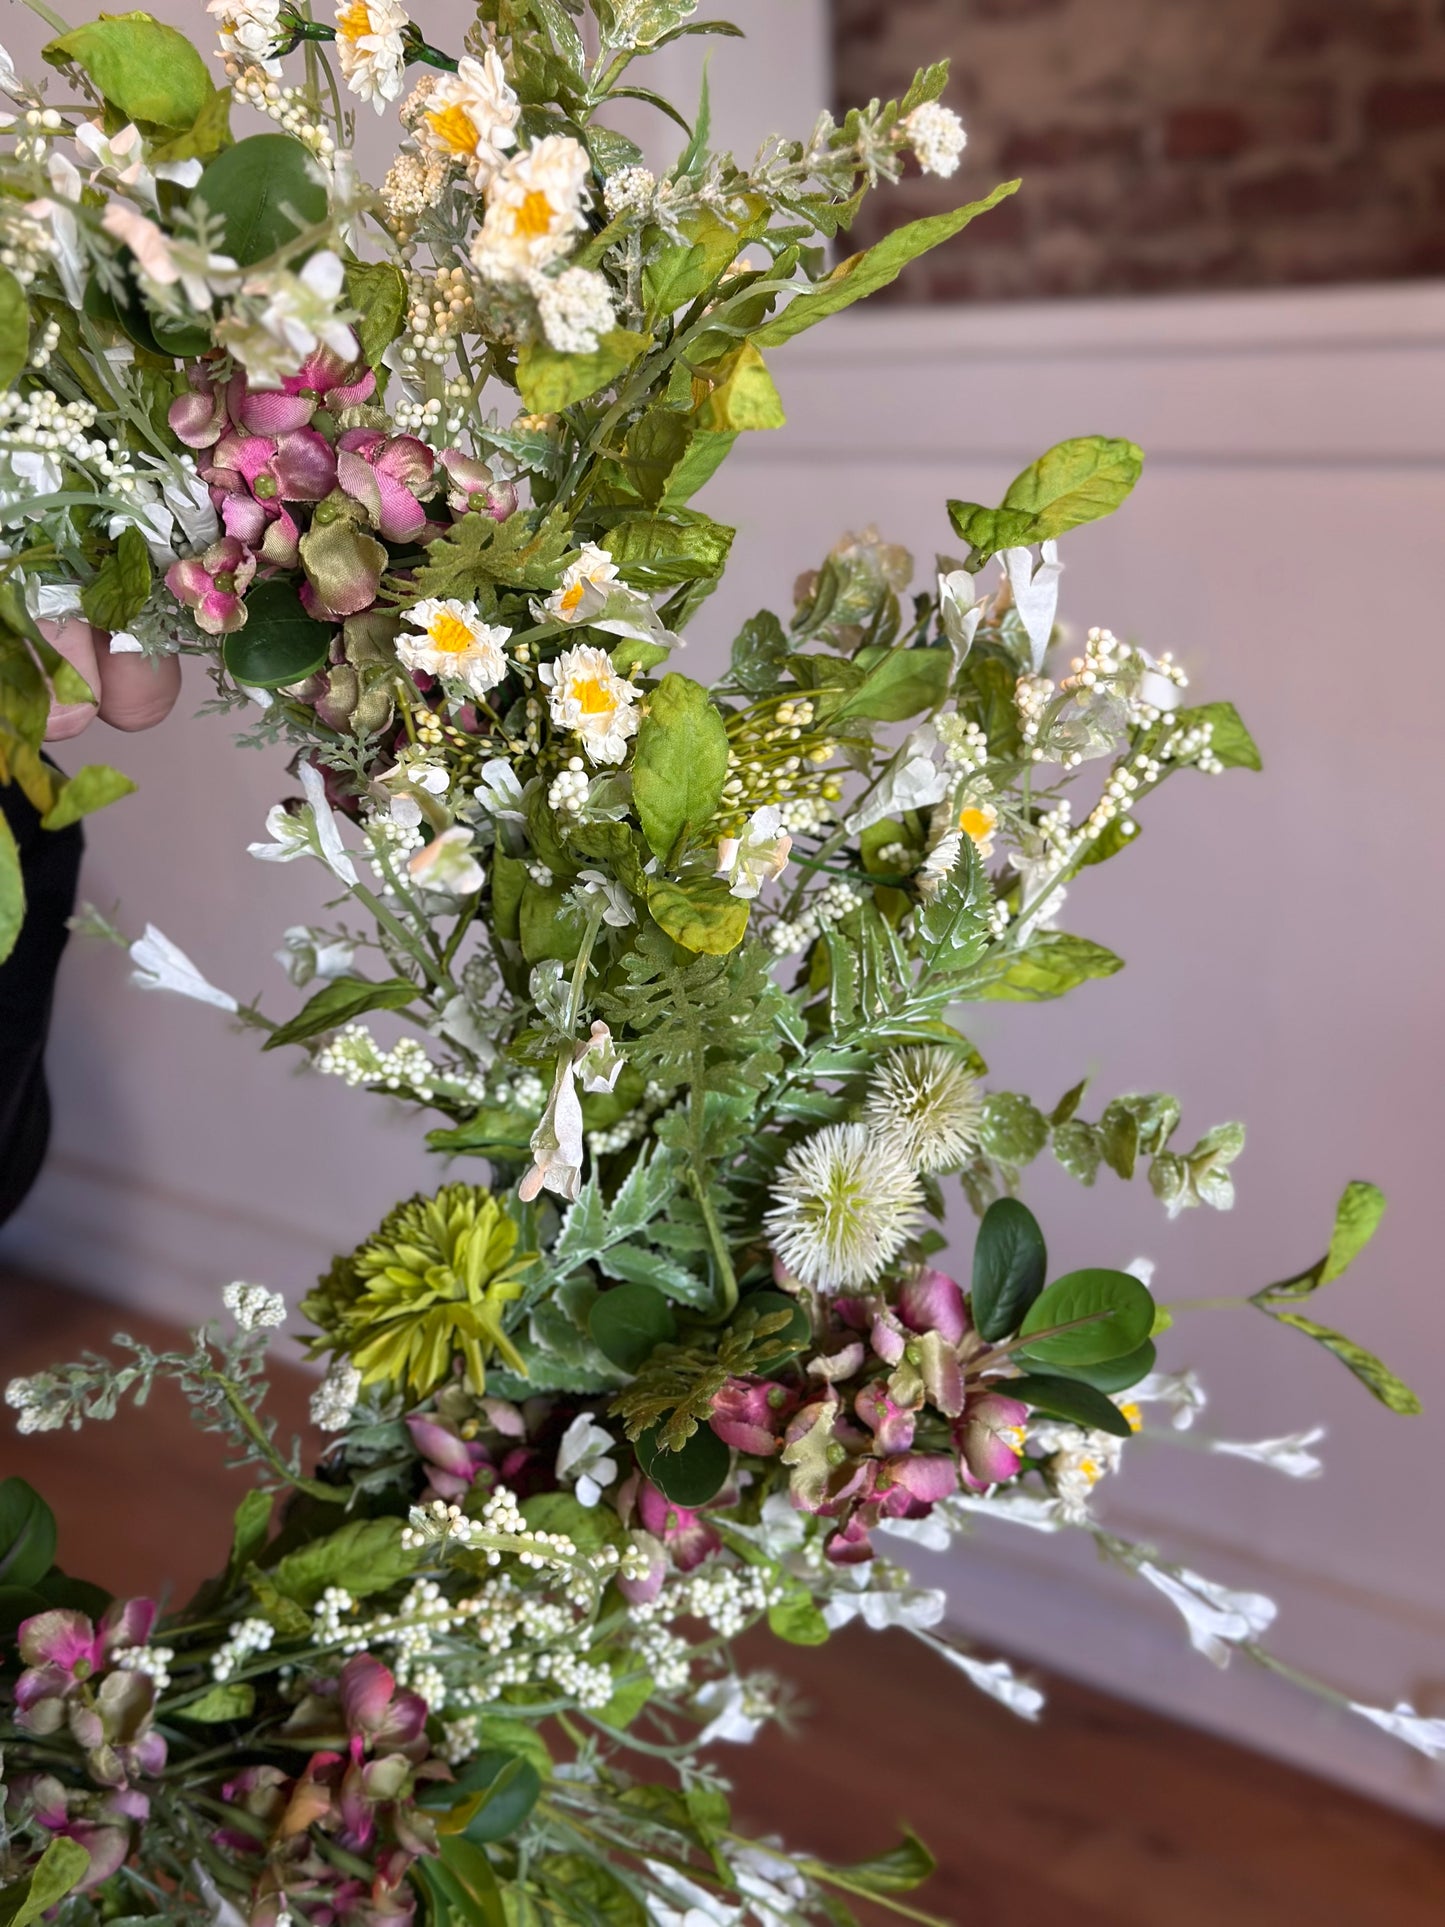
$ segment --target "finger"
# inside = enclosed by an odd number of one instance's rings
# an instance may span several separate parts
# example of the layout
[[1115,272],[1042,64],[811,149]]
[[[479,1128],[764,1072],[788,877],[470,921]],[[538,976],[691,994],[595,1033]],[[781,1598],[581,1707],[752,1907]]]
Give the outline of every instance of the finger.
[[[89,624],[79,617],[72,617],[60,622],[44,621],[39,624],[42,633],[63,658],[72,665],[92,690],[99,695],[100,681],[93,633]],[[52,703],[45,733],[45,741],[64,741],[79,735],[97,715],[98,702],[85,703]]]
[[178,698],[181,686],[181,669],[177,656],[152,658],[136,653],[113,654],[103,642],[97,656],[100,681],[99,715],[102,721],[122,731],[138,731],[154,727],[170,713]]

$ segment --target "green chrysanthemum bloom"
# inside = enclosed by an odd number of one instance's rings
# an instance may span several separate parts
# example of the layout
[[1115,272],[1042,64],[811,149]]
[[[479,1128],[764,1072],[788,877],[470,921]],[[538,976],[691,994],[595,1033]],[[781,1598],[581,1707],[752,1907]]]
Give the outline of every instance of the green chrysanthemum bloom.
[[337,1259],[302,1306],[321,1334],[313,1349],[347,1355],[361,1372],[363,1384],[390,1382],[423,1399],[449,1378],[457,1355],[464,1361],[467,1383],[478,1393],[484,1390],[486,1358],[496,1352],[513,1371],[525,1372],[525,1364],[502,1328],[503,1308],[521,1294],[520,1274],[530,1258],[516,1255],[518,1227],[488,1190],[462,1183],[444,1185],[433,1198],[417,1195],[392,1209],[373,1237],[347,1257]]

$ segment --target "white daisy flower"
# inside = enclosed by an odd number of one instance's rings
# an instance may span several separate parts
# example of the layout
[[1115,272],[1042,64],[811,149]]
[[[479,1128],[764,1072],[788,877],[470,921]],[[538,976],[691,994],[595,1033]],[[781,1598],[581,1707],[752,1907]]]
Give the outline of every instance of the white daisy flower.
[[406,612],[406,621],[423,633],[399,636],[396,645],[397,658],[410,670],[461,683],[475,696],[481,696],[504,680],[509,668],[504,646],[512,632],[507,626],[485,623],[475,605],[450,598],[425,598]]
[[609,585],[618,579],[618,570],[609,553],[597,545],[589,542],[584,544],[577,559],[567,566],[559,586],[545,601],[545,611],[552,619],[569,624],[583,622],[600,612],[605,603]]
[[891,1052],[878,1067],[863,1107],[867,1123],[895,1145],[912,1169],[932,1172],[959,1166],[977,1147],[982,1108],[977,1079],[956,1052],[943,1045],[906,1048]]
[[781,812],[776,806],[764,805],[752,812],[740,837],[722,837],[718,841],[716,877],[730,880],[730,896],[745,900],[756,899],[765,883],[779,877],[787,865],[792,839],[784,832]]
[[992,803],[967,801],[959,812],[958,827],[975,845],[981,858],[987,860],[994,855],[994,838],[999,819],[997,809]]
[[593,764],[623,762],[627,743],[639,728],[638,699],[634,687],[619,674],[604,650],[585,644],[565,651],[553,662],[540,666],[541,681],[550,688],[550,716],[557,727],[576,733]]
[[826,1290],[860,1289],[876,1281],[917,1228],[923,1195],[914,1170],[892,1142],[879,1142],[862,1123],[827,1126],[791,1149],[772,1187],[773,1204],[764,1221],[774,1251],[786,1269],[807,1284]]
[[472,259],[479,270],[493,280],[516,281],[567,253],[585,224],[584,208],[591,163],[585,148],[571,136],[546,136],[496,170],[487,188],[487,211],[472,247]]
[[924,172],[947,178],[957,171],[967,138],[962,121],[954,111],[936,102],[925,102],[914,110],[901,121],[901,131]]
[[261,66],[269,76],[280,76],[282,69],[277,53],[281,35],[280,23],[281,0],[210,0],[206,11],[218,21],[220,50],[235,57],[241,64]]
[[590,269],[568,268],[552,279],[539,275],[532,286],[547,344],[563,353],[593,353],[598,347],[600,338],[614,328],[616,319],[610,288],[602,275]]
[[393,0],[342,0],[336,11],[336,53],[347,87],[362,100],[371,101],[377,113],[383,112],[387,103],[398,98],[404,89],[406,50],[403,34],[410,23],[405,10]]
[[475,185],[484,189],[504,160],[505,150],[514,146],[521,105],[507,81],[502,61],[494,49],[488,49],[480,59],[462,58],[455,74],[445,74],[436,80],[417,123],[418,135],[432,150],[464,166]]

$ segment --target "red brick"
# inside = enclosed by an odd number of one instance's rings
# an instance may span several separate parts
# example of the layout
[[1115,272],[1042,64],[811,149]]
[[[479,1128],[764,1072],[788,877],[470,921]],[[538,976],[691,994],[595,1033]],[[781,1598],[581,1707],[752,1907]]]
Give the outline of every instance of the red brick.
[[1416,4],[1382,5],[1379,0],[1304,0],[1287,11],[1269,51],[1272,56],[1285,59],[1321,53],[1343,46],[1358,52],[1389,56],[1415,51],[1423,43],[1424,27]]
[[1113,124],[1104,125],[1060,124],[1035,129],[1024,127],[1011,132],[1002,141],[999,152],[999,164],[1006,173],[1029,168],[1067,167],[1090,161],[1126,162],[1139,158],[1142,143],[1137,129]]
[[1164,133],[1165,159],[1176,161],[1225,160],[1235,157],[1250,144],[1251,134],[1249,123],[1239,110],[1230,106],[1201,104],[1176,107],[1167,116]]
[[1301,168],[1283,168],[1230,186],[1226,203],[1233,218],[1246,224],[1285,223],[1353,212],[1361,199],[1361,185],[1354,171],[1329,173]]
[[1391,137],[1445,127],[1445,77],[1399,80],[1380,83],[1370,90],[1364,102],[1365,125],[1370,134],[1380,137]]

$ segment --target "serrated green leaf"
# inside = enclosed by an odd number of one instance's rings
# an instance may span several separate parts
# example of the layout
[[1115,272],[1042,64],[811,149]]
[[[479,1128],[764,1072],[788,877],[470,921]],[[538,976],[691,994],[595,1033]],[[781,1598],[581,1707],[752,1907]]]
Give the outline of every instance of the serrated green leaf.
[[952,651],[940,648],[898,649],[864,648],[853,660],[867,671],[864,680],[835,706],[820,712],[828,723],[836,723],[844,717],[897,722],[935,709],[945,700],[952,672]]
[[29,349],[29,303],[25,290],[10,269],[0,269],[0,389],[10,389],[25,367]]
[[1211,726],[1211,752],[1225,768],[1245,768],[1255,771],[1262,770],[1262,760],[1257,746],[1232,703],[1219,701],[1172,712],[1165,719],[1166,727],[1191,729],[1205,723]]
[[191,128],[209,103],[214,90],[205,61],[184,34],[140,11],[122,15],[103,15],[48,42],[41,55],[52,66],[76,65],[87,75],[103,98],[125,118],[144,127],[177,134]]
[[959,990],[963,998],[993,1001],[1042,1001],[1059,997],[1086,981],[1109,977],[1123,968],[1123,960],[1096,942],[1059,932],[1037,933],[1023,950],[991,959]]
[[777,1637],[788,1643],[805,1646],[816,1646],[826,1643],[831,1634],[827,1621],[806,1590],[798,1589],[768,1609],[767,1620],[769,1629]]
[[848,1885],[879,1896],[911,1891],[928,1879],[936,1869],[936,1862],[924,1843],[910,1831],[905,1830],[904,1840],[899,1846],[882,1855],[838,1869],[846,1877]]
[[619,327],[602,336],[597,349],[589,353],[564,353],[541,343],[529,343],[520,350],[517,365],[517,385],[529,412],[540,414],[556,413],[610,385],[651,346],[651,336]]
[[408,296],[405,278],[398,266],[391,261],[373,262],[347,262],[345,273],[346,303],[357,311],[355,331],[364,359],[373,372],[380,368],[384,352],[402,332],[408,312]]
[[255,1707],[255,1687],[246,1682],[215,1683],[197,1699],[175,1709],[177,1717],[193,1723],[216,1723],[249,1718]]
[[754,342],[750,339],[721,361],[710,376],[712,385],[696,412],[697,427],[705,431],[717,433],[747,432],[780,428],[787,422],[782,402],[765,361]]
[[974,549],[968,567],[975,568],[1003,548],[1041,543],[1114,512],[1128,496],[1142,471],[1143,453],[1133,442],[1100,436],[1076,437],[1054,446],[1013,479],[998,509],[954,500],[947,505],[954,529]]
[[701,837],[718,809],[728,770],[729,744],[723,719],[702,685],[671,671],[649,698],[648,711],[639,728],[633,771],[633,791],[642,830],[653,853],[666,862],[678,845]]
[[140,530],[132,524],[122,530],[115,547],[106,557],[96,575],[81,591],[82,609],[88,621],[96,627],[111,632],[125,630],[145,606],[151,590],[152,569],[148,547]]
[[398,1519],[355,1520],[329,1535],[293,1549],[268,1570],[267,1577],[277,1591],[309,1612],[328,1587],[342,1587],[358,1599],[387,1589],[415,1571],[415,1556],[402,1547]]
[[957,974],[977,964],[989,942],[990,891],[973,839],[964,837],[958,861],[933,898],[917,912],[916,923],[918,951],[926,972]]

